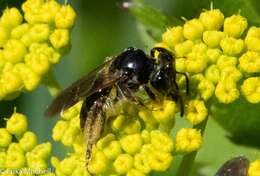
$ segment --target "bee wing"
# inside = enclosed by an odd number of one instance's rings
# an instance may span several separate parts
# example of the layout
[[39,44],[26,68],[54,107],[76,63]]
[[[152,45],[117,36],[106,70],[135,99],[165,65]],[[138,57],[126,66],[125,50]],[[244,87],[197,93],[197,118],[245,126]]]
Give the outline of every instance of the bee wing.
[[240,156],[241,157],[236,157],[230,160],[229,160],[221,166],[221,167],[215,175],[216,176],[247,176],[247,173],[249,165],[249,160],[247,158]]
[[79,101],[97,92],[101,89],[107,88],[112,86],[122,78],[121,73],[115,72],[110,74],[108,70],[111,64],[114,59],[111,59],[99,66],[79,80],[75,82],[70,86],[61,92],[52,102],[45,112],[46,117],[47,116],[53,116],[59,113],[63,110],[67,109],[75,104]]

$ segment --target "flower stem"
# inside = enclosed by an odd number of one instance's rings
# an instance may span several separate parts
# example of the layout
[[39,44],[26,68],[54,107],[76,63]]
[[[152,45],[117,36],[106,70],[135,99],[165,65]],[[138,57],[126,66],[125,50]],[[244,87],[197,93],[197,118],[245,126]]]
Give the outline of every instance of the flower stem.
[[[192,152],[184,156],[179,167],[178,171],[176,176],[189,176],[190,173],[192,169],[194,161],[196,157],[197,153],[197,151],[193,152]],[[206,126],[208,119],[208,117],[200,124],[193,127],[202,131],[201,132],[202,136],[203,136]]]
[[61,87],[55,77],[52,71],[50,71],[46,76],[43,82],[43,84],[47,87],[48,91],[52,97],[56,97],[61,91],[62,90]]

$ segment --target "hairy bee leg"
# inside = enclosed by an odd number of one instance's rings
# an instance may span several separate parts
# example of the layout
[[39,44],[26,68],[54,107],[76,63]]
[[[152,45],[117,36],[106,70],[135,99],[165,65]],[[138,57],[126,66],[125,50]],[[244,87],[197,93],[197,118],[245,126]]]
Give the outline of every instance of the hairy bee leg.
[[81,115],[80,113],[81,119],[85,119],[84,129],[84,133],[86,140],[87,149],[86,150],[86,165],[90,162],[92,155],[92,149],[100,137],[102,133],[104,125],[105,120],[104,117],[103,106],[107,98],[108,97],[100,97],[95,101],[89,110],[88,111],[87,106],[83,106],[81,110]]
[[180,72],[178,72],[176,71],[177,74],[181,74],[181,75],[185,76],[186,84],[186,93],[188,96],[189,92],[189,79],[186,73]]

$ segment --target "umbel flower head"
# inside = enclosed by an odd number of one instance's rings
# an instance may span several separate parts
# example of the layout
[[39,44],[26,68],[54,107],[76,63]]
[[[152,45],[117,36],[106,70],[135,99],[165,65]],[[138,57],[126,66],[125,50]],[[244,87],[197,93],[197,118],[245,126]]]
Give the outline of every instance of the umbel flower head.
[[4,99],[7,100],[17,97],[21,92],[34,90],[41,82],[44,77],[51,69],[52,65],[57,64],[60,60],[61,56],[64,55],[69,48],[70,44],[70,32],[75,22],[76,14],[72,7],[67,4],[61,5],[55,0],[26,0],[22,6],[23,14],[16,8],[6,8],[0,18],[0,96],[0,100]]

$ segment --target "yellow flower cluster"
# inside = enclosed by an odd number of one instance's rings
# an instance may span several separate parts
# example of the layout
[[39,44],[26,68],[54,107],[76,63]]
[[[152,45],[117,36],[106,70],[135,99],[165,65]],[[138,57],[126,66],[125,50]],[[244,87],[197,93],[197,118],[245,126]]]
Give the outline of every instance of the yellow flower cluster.
[[16,8],[6,8],[0,18],[0,96],[0,100],[4,99],[8,100],[16,97],[23,91],[32,91],[39,85],[44,75],[50,70],[52,65],[58,63],[61,57],[70,46],[70,31],[75,21],[76,13],[70,5],[61,5],[55,0],[28,0],[23,3],[22,7],[23,13],[22,13]]
[[162,35],[162,42],[155,45],[164,47],[172,51],[176,56],[176,67],[177,71],[189,73],[192,84],[197,90],[197,92],[193,92],[195,97],[197,93],[201,96],[195,98],[206,101],[214,95],[220,103],[231,103],[238,99],[241,92],[250,103],[260,103],[260,89],[259,78],[260,68],[260,28],[255,26],[248,28],[247,19],[238,14],[225,18],[221,11],[217,9],[211,9],[200,14],[199,18],[187,20],[183,26],[176,26],[169,29]]
[[48,160],[51,155],[52,147],[51,143],[49,142],[38,144],[36,134],[28,130],[28,126],[27,117],[22,114],[14,112],[11,117],[7,121],[5,128],[0,128],[0,166],[1,176],[13,176],[20,175],[18,176],[29,175],[35,175],[32,173],[43,173],[47,172],[48,168]]
[[[95,145],[92,151],[92,158],[86,169],[85,164],[85,138],[80,128],[79,115],[81,102],[64,112],[61,119],[56,124],[53,130],[53,139],[60,142],[66,146],[73,148],[73,152],[67,157],[60,161],[56,158],[52,157],[52,162],[56,170],[56,174],[64,176],[71,175],[76,176],[80,172],[82,176],[91,174],[104,176],[113,175],[141,176],[148,175],[152,172],[159,172],[166,171],[171,165],[174,159],[174,155],[181,154],[186,154],[190,152],[198,150],[201,146],[202,138],[200,131],[192,128],[184,128],[174,132],[176,135],[176,141],[170,134],[175,124],[175,114],[177,110],[175,102],[167,100],[164,101],[162,105],[155,104],[151,105],[151,109],[143,109],[127,101],[123,100],[115,104],[115,108],[117,112],[106,110],[106,122],[102,136]],[[201,101],[197,101],[190,105],[192,116],[190,121],[201,121],[205,116],[204,105]]]
[[252,162],[251,162],[249,166],[248,175],[249,176],[260,176],[260,160],[256,160]]

